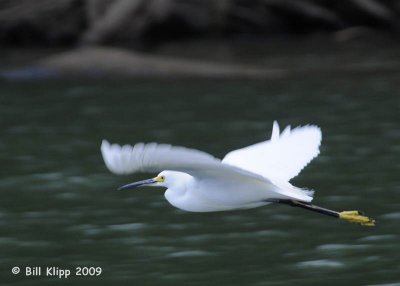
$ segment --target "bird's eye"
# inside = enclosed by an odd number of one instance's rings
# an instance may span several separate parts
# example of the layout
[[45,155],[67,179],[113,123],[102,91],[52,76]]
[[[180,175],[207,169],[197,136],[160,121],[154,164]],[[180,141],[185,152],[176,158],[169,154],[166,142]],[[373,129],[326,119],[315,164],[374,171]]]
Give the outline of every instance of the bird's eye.
[[154,181],[160,183],[165,181],[165,176],[158,176],[154,178]]

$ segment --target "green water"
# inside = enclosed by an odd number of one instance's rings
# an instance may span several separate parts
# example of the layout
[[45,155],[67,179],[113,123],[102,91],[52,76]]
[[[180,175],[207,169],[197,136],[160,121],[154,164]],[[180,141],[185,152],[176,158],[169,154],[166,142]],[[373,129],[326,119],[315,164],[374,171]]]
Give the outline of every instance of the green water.
[[[3,82],[0,86],[0,158],[2,165],[0,172],[0,247],[1,285],[106,285],[125,282],[138,285],[400,285],[400,98],[398,74],[291,79],[272,81],[142,81],[120,82]],[[103,163],[99,150],[101,139],[106,138],[113,142],[128,143],[155,141],[175,144],[201,149],[221,158],[230,150],[264,140],[270,133],[274,118],[284,125],[318,124],[324,132],[321,153],[292,183],[316,190],[315,204],[339,210],[359,208],[378,221],[375,228],[362,227],[298,209],[276,205],[251,210],[214,213],[189,213],[178,210],[168,204],[161,189],[145,189],[123,192],[113,191],[120,185],[155,174],[144,174],[118,177],[108,172]],[[67,280],[50,277],[25,277],[26,266],[53,266],[73,270],[78,266],[102,267],[102,274],[97,277],[78,277],[72,274]],[[10,272],[13,266],[21,267],[22,272],[16,276]]]

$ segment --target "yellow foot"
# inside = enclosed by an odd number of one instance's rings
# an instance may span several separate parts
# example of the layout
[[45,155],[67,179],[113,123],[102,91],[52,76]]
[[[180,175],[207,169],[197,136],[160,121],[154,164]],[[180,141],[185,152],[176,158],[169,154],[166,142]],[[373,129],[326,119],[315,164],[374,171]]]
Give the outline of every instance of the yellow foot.
[[346,220],[350,222],[357,223],[361,225],[368,226],[375,226],[375,220],[362,215],[362,213],[358,211],[344,211],[339,213],[339,218],[342,219]]

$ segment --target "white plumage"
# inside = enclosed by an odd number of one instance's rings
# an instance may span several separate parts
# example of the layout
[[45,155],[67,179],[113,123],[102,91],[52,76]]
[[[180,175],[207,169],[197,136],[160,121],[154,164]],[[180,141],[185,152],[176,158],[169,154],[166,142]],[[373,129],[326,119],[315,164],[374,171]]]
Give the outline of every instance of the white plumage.
[[222,161],[223,163],[233,165],[258,174],[271,179],[275,178],[284,181],[288,181],[292,178],[298,175],[301,170],[314,158],[319,155],[319,147],[321,142],[322,136],[320,128],[312,125],[308,125],[291,130],[289,125],[280,135],[278,123],[274,121],[271,140],[264,141],[247,147],[229,152]]
[[[107,168],[115,174],[131,174],[137,172],[161,172],[156,178],[139,183],[156,186],[163,186],[168,188],[165,194],[166,199],[176,207],[189,211],[205,212],[258,207],[267,204],[269,199],[295,199],[301,201],[308,202],[312,201],[312,192],[295,187],[289,183],[290,179],[297,175],[309,162],[319,154],[319,148],[322,137],[320,127],[309,125],[291,130],[288,126],[280,135],[278,123],[274,122],[271,139],[240,149],[229,152],[222,161],[205,152],[187,148],[155,143],[138,143],[134,146],[111,144],[104,139],[100,148]],[[136,182],[128,186],[137,186]]]

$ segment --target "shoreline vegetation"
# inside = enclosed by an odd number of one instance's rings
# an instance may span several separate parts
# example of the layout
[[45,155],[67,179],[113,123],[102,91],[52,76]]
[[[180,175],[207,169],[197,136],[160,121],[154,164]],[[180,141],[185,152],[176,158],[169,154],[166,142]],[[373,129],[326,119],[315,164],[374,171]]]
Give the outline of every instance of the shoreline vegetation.
[[[0,78],[12,79],[66,77],[94,77],[123,76],[136,78],[147,77],[169,77],[252,78],[280,78],[303,73],[301,59],[305,60],[309,53],[315,54],[316,59],[322,61],[305,72],[371,72],[375,70],[398,72],[400,64],[384,58],[372,60],[359,59],[359,54],[383,48],[388,45],[398,47],[398,36],[400,29],[400,1],[350,0],[343,3],[319,0],[265,0],[243,1],[223,0],[219,1],[179,0],[62,0],[58,1],[46,0],[31,1],[27,0],[10,1],[0,0],[0,41],[3,58],[0,68]],[[290,66],[280,61],[280,57],[290,57],[294,50],[301,58]],[[338,50],[344,52],[346,59],[338,65],[329,57]],[[19,56],[30,51],[32,55],[24,57]]]

